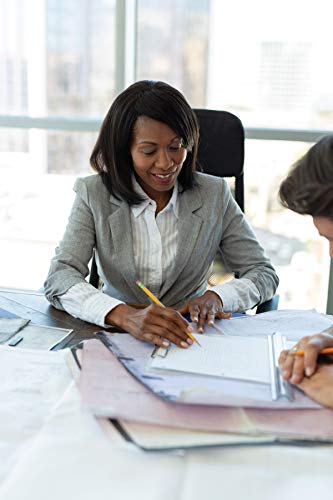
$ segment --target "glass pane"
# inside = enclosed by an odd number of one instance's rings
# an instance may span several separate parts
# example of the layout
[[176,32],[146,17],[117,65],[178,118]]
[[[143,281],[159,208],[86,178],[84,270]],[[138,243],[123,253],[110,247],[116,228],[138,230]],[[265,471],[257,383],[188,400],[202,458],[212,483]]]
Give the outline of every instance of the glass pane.
[[183,91],[193,107],[201,107],[205,105],[209,18],[209,8],[210,0],[165,0],[161,2],[154,0],[138,0],[137,43],[137,61],[136,76],[138,80],[144,79],[161,80],[167,82]]
[[[89,166],[89,156],[96,139],[96,134],[83,133],[79,134],[59,132],[30,131],[29,136],[31,147],[29,152],[13,153],[0,153],[0,222],[1,286],[38,289],[43,285],[54,250],[63,234],[74,197],[73,187],[76,176],[93,174],[92,170]],[[2,142],[7,142],[6,132],[1,131]]]
[[92,2],[79,0],[47,0],[45,17],[46,25],[46,53],[47,110],[48,114],[58,114],[73,115],[82,114],[87,116],[104,115],[114,96],[115,70],[115,0],[96,0]]
[[277,194],[280,183],[287,173],[292,163],[305,153],[311,145],[303,143],[278,141],[268,141],[246,140],[245,182],[245,202],[246,214],[253,226],[258,237],[277,270],[280,280],[280,285],[278,291],[280,298],[279,308],[316,308],[321,311],[325,311],[326,307],[329,266],[328,242],[320,237],[313,225],[311,217],[296,214],[282,207],[278,201]]
[[207,95],[206,104],[208,108],[223,109],[233,112],[241,118],[245,126],[323,129],[331,130],[333,126],[333,67],[330,63],[333,43],[333,32],[331,28],[333,16],[333,3],[328,0],[317,0],[315,9],[313,3],[301,0],[273,2],[235,0],[231,2],[226,0],[211,0],[209,18],[209,42],[207,80]]
[[96,116],[103,115],[114,97],[115,73],[115,0],[96,0],[92,2],[80,0],[34,0],[32,8],[30,0],[0,0],[0,114],[59,115],[73,115]]

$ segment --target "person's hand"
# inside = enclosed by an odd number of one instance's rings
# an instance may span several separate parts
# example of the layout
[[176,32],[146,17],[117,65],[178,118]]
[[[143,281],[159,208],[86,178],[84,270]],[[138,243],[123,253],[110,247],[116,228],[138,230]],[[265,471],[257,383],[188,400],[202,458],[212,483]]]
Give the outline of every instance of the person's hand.
[[220,297],[214,292],[210,291],[206,291],[203,295],[187,302],[181,308],[177,309],[183,314],[189,313],[192,322],[197,323],[197,329],[199,333],[203,333],[206,322],[210,325],[214,325],[214,319],[225,319],[231,317],[231,313],[227,313],[223,312],[223,305]]
[[[332,326],[326,330],[318,334],[311,336],[307,336],[303,338],[291,349],[282,351],[279,358],[279,362],[281,373],[284,379],[289,380],[294,384],[298,384],[303,380],[304,374],[308,377],[312,376],[316,369],[317,359],[320,351],[326,347],[333,347],[333,335]],[[304,356],[298,356],[294,353],[299,350],[304,350]]]
[[180,312],[170,308],[164,308],[158,305],[153,304],[143,309],[138,310],[125,304],[121,304],[116,307],[107,315],[105,320],[107,324],[118,326],[138,339],[145,341],[152,342],[156,345],[166,347],[172,342],[178,346],[184,348],[189,347],[193,342],[186,333],[187,330],[194,331],[188,323],[181,315]]
[[302,382],[298,386],[301,390],[305,392],[310,398],[319,403],[329,408],[333,409],[333,365],[323,364],[325,365],[319,365],[315,373],[309,378],[303,378]]

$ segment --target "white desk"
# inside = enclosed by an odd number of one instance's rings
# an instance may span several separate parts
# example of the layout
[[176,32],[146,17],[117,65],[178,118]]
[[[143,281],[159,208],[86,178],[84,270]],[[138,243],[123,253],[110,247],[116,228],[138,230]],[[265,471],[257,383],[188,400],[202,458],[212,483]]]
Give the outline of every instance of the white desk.
[[[219,500],[240,499],[266,500],[297,499],[312,500],[333,491],[333,447],[309,447],[273,446],[212,449],[205,451],[193,451],[182,454],[145,453],[124,442],[115,430],[113,439],[106,438],[95,419],[81,410],[78,392],[68,373],[68,388],[49,419],[35,437],[23,438],[19,459],[8,466],[8,476],[0,483],[0,498],[4,500],[92,500],[134,500]],[[1,414],[2,432],[1,447],[5,446],[6,426],[10,425]]]

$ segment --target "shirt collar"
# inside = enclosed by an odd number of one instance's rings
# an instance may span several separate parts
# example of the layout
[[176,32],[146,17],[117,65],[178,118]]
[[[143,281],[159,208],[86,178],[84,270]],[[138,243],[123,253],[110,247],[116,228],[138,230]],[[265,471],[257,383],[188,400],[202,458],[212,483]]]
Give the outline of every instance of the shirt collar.
[[[132,184],[135,192],[143,198],[143,200],[141,203],[131,206],[131,210],[135,218],[139,217],[148,206],[151,205],[156,208],[156,202],[148,197],[148,196],[137,181],[133,173],[132,175]],[[173,209],[174,215],[178,218],[179,207],[178,198],[179,184],[177,179],[173,190],[172,195],[168,204],[163,210],[164,211],[168,210]]]

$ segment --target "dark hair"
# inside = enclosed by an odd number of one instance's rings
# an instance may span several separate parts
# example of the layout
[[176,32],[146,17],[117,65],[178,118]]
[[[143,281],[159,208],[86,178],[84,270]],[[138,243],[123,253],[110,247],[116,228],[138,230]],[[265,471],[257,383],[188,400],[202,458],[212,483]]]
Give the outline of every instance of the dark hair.
[[187,156],[178,178],[184,190],[190,188],[195,184],[193,174],[196,165],[199,134],[198,122],[194,113],[184,97],[179,91],[167,84],[159,81],[152,81],[144,80],[132,84],[117,97],[111,106],[104,120],[96,143],[90,158],[90,164],[102,177],[103,181],[110,193],[119,198],[125,199],[129,204],[136,204],[142,200],[132,187],[131,176],[133,165],[130,149],[130,145],[132,140],[133,128],[138,117],[144,115],[166,124],[180,136],[188,152]]
[[281,202],[283,206],[301,214],[308,214],[314,216],[323,216],[333,220],[333,135],[328,135],[319,140],[303,157],[294,164],[289,174],[280,186],[279,195]]

